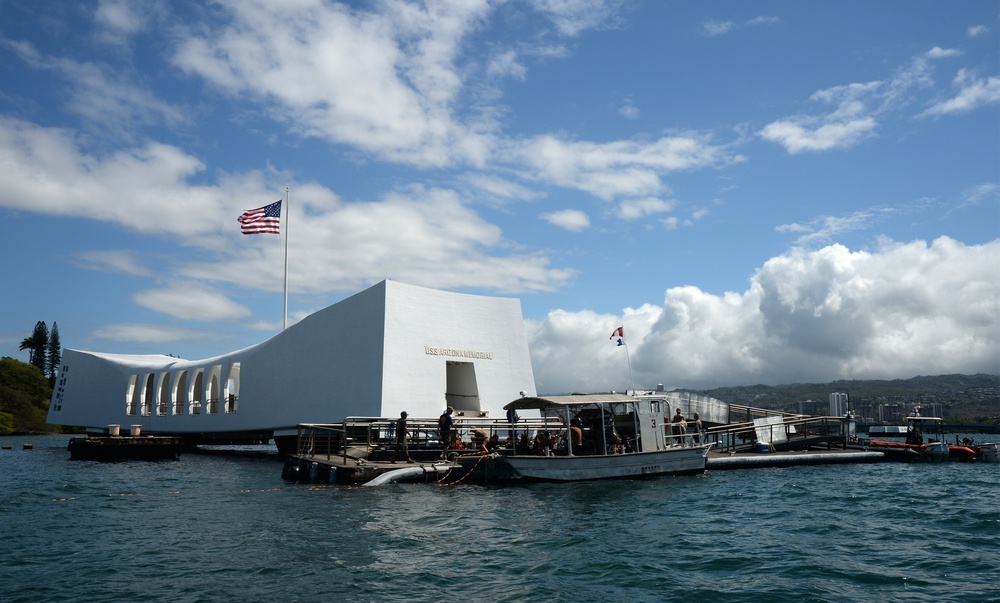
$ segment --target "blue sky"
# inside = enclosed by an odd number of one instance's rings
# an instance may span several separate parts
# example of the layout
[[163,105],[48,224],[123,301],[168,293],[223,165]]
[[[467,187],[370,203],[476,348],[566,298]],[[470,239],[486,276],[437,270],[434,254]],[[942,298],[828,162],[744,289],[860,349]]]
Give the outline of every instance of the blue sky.
[[[560,0],[339,2],[308,0],[30,2],[3,0],[0,14],[0,240],[9,263],[0,308],[0,355],[28,360],[17,348],[38,320],[57,324],[64,347],[120,353],[167,353],[196,360],[265,341],[281,328],[283,235],[241,236],[237,216],[289,194],[289,319],[291,323],[386,278],[453,291],[520,298],[540,393],[655,386],[686,387],[908,377],[922,374],[1000,372],[1000,12],[993,1],[712,2]],[[626,350],[608,342],[617,326],[625,325]]]

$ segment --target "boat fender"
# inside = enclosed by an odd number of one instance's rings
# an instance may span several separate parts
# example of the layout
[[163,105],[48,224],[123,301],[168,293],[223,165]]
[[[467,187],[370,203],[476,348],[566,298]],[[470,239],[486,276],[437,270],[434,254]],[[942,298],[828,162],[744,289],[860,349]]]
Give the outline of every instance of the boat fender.
[[301,481],[303,472],[299,464],[292,462],[288,462],[283,469],[282,474],[282,478],[287,481],[292,481],[294,482]]

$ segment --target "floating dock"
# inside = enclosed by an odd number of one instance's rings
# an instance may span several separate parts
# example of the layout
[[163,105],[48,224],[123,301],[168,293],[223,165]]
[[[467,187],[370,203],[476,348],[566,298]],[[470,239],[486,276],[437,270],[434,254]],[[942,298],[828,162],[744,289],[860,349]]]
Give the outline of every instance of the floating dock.
[[784,467],[806,465],[891,462],[883,452],[855,450],[802,450],[800,451],[787,451],[768,453],[760,453],[748,452],[742,453],[710,452],[706,464],[707,470],[745,469],[769,467]]
[[90,436],[78,438],[71,438],[67,446],[71,460],[121,461],[128,460],[175,460],[179,458],[182,445],[182,439],[178,437],[146,436]]

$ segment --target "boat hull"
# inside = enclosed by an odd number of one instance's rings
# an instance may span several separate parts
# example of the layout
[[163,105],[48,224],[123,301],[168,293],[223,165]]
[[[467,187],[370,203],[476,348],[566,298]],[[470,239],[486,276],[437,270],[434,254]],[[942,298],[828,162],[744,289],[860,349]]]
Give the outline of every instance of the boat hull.
[[673,447],[665,450],[613,455],[575,456],[546,456],[524,455],[498,457],[495,461],[472,468],[473,474],[490,481],[520,480],[558,482],[637,478],[670,475],[693,475],[705,472],[707,455],[710,445],[687,447]]

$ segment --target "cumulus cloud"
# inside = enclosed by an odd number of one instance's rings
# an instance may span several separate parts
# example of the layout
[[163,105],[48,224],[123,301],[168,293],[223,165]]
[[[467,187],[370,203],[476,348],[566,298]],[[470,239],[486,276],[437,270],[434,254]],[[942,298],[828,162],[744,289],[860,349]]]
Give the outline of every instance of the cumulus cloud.
[[590,227],[590,221],[589,217],[585,212],[567,209],[540,215],[542,219],[554,225],[569,231],[576,232],[582,232]]
[[[296,292],[317,295],[332,290],[359,290],[385,278],[394,278],[418,285],[444,289],[474,288],[509,293],[554,290],[566,284],[576,274],[575,270],[552,267],[548,255],[538,252],[513,253],[500,228],[486,221],[463,203],[453,190],[412,187],[389,193],[377,200],[345,203],[319,213],[293,207],[290,229],[296,228],[289,252],[289,287]],[[232,247],[212,261],[187,264],[179,270],[185,277],[203,280],[219,280],[263,290],[281,290],[282,247],[265,240],[249,248],[246,244]],[[309,205],[310,192],[301,191],[296,194],[299,204]]]
[[[266,290],[281,289],[282,248],[274,238],[240,236],[236,220],[246,199],[258,199],[278,175],[253,172],[223,176],[215,185],[197,185],[189,182],[205,169],[199,160],[172,146],[153,143],[143,147],[127,148],[103,157],[84,153],[76,136],[67,131],[43,127],[0,116],[0,180],[9,183],[0,193],[0,207],[29,207],[33,212],[116,223],[130,230],[163,237],[206,252],[199,264],[165,265],[164,274],[209,282],[226,282]],[[576,271],[550,266],[550,258],[542,253],[512,253],[500,229],[466,206],[456,191],[416,187],[388,193],[380,201],[341,203],[331,191],[317,184],[292,184],[296,196],[290,212],[295,235],[289,242],[291,288],[302,291],[356,290],[390,276],[419,285],[446,289],[472,287],[508,293],[554,290],[569,281]],[[117,263],[120,269],[129,269],[123,258],[89,254],[81,260],[103,270]]]
[[[691,286],[667,289],[662,304],[648,304],[613,315],[557,310],[532,327],[531,348],[539,392],[600,391],[630,387],[629,360],[637,388],[649,388],[660,382],[672,387],[707,388],[733,384],[807,382],[923,374],[996,372],[1000,348],[1000,241],[970,247],[944,236],[932,242],[886,243],[875,252],[853,251],[836,244],[812,251],[797,248],[766,262],[752,277],[750,287],[742,293],[710,294]],[[618,324],[624,324],[629,355],[608,343],[607,336]]]
[[[232,20],[214,28],[189,31],[178,47],[173,62],[185,72],[198,75],[227,94],[258,99],[278,120],[290,122],[299,134],[338,143],[346,143],[391,161],[424,166],[442,166],[457,162],[480,163],[488,153],[489,135],[478,130],[484,122],[468,124],[455,120],[452,106],[464,85],[455,64],[463,38],[480,25],[491,7],[484,1],[455,0],[428,4],[423,10],[393,2],[372,11],[360,11],[338,4],[312,4],[307,11],[295,3],[227,3]],[[513,62],[508,61],[507,68],[516,70]]]

